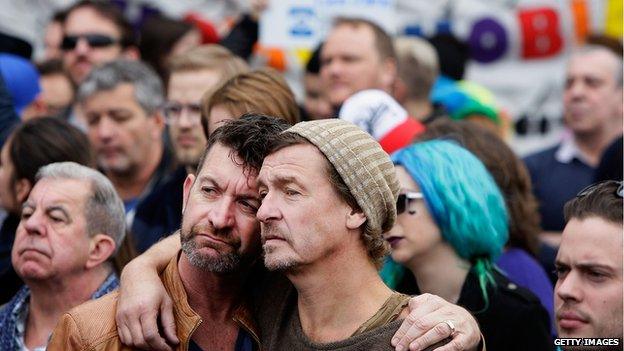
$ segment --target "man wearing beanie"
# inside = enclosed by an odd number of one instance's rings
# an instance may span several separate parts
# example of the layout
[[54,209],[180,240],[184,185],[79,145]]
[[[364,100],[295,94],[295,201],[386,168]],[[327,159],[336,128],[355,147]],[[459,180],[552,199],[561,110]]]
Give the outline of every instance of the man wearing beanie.
[[[396,217],[396,201],[399,188],[391,161],[375,140],[356,126],[342,120],[334,119],[299,123],[267,141],[268,150],[260,171],[248,173],[247,187],[256,187],[262,203],[255,212],[260,225],[256,239],[264,250],[265,266],[276,273],[262,272],[244,278],[255,283],[245,292],[253,299],[253,314],[258,327],[258,339],[265,350],[299,350],[330,349],[353,350],[394,350],[390,340],[407,314],[408,297],[392,291],[383,284],[377,270],[387,250],[381,234],[392,227]],[[118,304],[117,329],[128,331],[120,334],[121,341],[134,347],[164,350],[165,339],[159,335],[158,324],[170,345],[175,344],[176,327],[170,305],[171,299],[163,291],[158,274],[179,249],[179,240],[172,236],[154,246],[124,270]],[[448,350],[473,350],[479,340],[478,327],[468,312],[439,298],[423,296],[410,300],[410,316],[399,334],[406,335],[410,341],[420,337],[420,346],[425,347],[451,336],[453,341]],[[237,235],[238,205],[224,203],[218,207],[219,217],[232,229],[206,230],[206,234],[234,241]],[[417,319],[422,330],[416,326],[409,328]],[[159,313],[159,322],[154,320]],[[230,127],[226,124],[218,129]]]
[[263,202],[256,215],[260,221],[265,265],[270,270],[283,272],[293,285],[285,284],[283,288],[274,289],[269,299],[274,303],[261,303],[273,311],[259,312],[259,323],[275,327],[263,330],[262,338],[268,350],[293,350],[321,348],[348,350],[392,350],[390,340],[405,315],[409,297],[392,291],[382,281],[377,270],[387,251],[381,233],[391,229],[396,218],[395,207],[399,186],[391,160],[374,139],[355,125],[339,120],[321,120],[301,123],[285,131],[271,148],[258,176],[259,192]]

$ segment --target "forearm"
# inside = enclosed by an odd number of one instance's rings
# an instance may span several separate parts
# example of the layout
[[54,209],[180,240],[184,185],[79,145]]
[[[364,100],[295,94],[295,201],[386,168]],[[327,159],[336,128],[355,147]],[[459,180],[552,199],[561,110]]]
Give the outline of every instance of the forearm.
[[[143,349],[166,350],[171,350],[171,347],[167,345],[167,341],[173,344],[178,343],[171,299],[167,294],[159,275],[165,269],[172,258],[176,256],[180,248],[180,240],[179,233],[175,233],[152,246],[149,250],[133,260],[122,271],[119,297],[116,314],[116,321],[121,342],[130,346]],[[161,338],[159,324],[168,340]]]

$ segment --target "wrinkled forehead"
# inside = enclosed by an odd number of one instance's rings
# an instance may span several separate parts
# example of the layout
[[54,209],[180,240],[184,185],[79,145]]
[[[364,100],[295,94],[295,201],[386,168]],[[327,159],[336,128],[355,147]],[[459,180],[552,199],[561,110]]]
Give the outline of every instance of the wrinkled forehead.
[[86,202],[91,193],[91,183],[85,180],[58,178],[43,178],[36,182],[28,197],[27,202],[32,205],[48,206],[59,205],[63,204],[69,207],[82,208]]
[[581,220],[573,218],[568,222],[562,234],[562,238],[557,257],[557,261],[562,261],[568,264],[579,264],[586,263],[607,265],[622,270],[623,242],[622,224],[612,223],[598,217],[590,217]]
[[327,172],[328,161],[318,148],[310,143],[306,143],[293,145],[284,147],[266,156],[258,176],[260,182],[264,182],[268,181],[267,177],[276,175],[305,178],[314,178],[326,176]]
[[615,80],[615,75],[618,68],[618,60],[609,52],[605,50],[597,50],[599,49],[585,52],[578,52],[573,54],[570,59],[567,66],[567,76],[582,74],[595,76],[608,77]]
[[229,183],[239,183],[252,190],[257,189],[257,181],[258,172],[250,167],[246,167],[242,159],[237,155],[236,151],[216,141],[207,151],[204,162],[201,167],[197,172],[197,179],[200,180],[212,179],[220,182],[224,184]]

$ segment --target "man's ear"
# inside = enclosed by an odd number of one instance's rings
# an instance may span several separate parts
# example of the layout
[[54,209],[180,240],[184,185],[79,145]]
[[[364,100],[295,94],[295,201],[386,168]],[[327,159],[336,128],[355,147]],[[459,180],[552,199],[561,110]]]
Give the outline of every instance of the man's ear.
[[16,199],[18,204],[25,202],[28,196],[28,195],[32,189],[32,185],[30,181],[29,180],[25,178],[20,178],[22,179],[18,179],[15,183],[15,193]]
[[391,93],[393,92],[394,85],[398,75],[398,69],[396,60],[390,58],[386,58],[382,63],[381,78],[381,83],[385,90]]
[[188,174],[185,180],[183,187],[183,207],[182,212],[184,213],[186,206],[186,204],[190,196],[191,189],[196,177],[194,174]]
[[152,138],[157,139],[159,139],[163,137],[162,135],[164,131],[165,127],[165,119],[163,115],[160,111],[156,111],[148,118],[151,118],[155,128],[154,129],[153,133]]
[[407,101],[407,92],[408,88],[404,81],[399,77],[398,76],[393,85],[392,94],[391,94],[394,98],[395,100],[401,104],[405,102],[406,99]]
[[357,210],[351,209],[351,210],[347,215],[346,221],[346,225],[348,229],[356,229],[360,227],[367,219],[365,215],[361,210]]
[[115,251],[116,245],[113,238],[108,235],[104,234],[97,234],[92,236],[90,242],[88,259],[86,263],[86,268],[89,269],[97,266],[109,259]]

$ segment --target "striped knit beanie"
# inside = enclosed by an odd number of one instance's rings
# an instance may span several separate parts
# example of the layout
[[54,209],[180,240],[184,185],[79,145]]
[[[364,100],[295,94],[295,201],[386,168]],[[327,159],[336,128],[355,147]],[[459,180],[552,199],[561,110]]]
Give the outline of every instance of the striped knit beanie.
[[325,119],[298,123],[285,131],[297,134],[305,138],[320,150],[338,172],[363,211],[367,219],[367,231],[375,236],[391,229],[396,219],[396,202],[400,187],[395,172],[394,166],[388,155],[381,147],[379,143],[368,134],[355,125],[340,119]]

